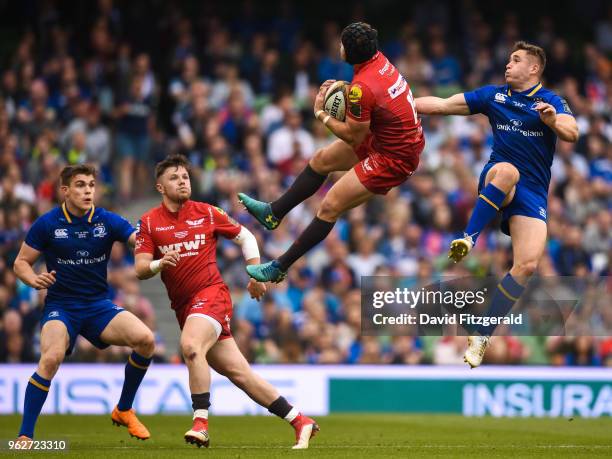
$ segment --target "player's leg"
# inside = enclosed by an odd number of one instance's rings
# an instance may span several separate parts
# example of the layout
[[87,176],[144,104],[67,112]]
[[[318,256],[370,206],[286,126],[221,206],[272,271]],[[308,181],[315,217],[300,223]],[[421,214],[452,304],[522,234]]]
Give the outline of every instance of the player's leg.
[[352,147],[342,140],[337,140],[327,146],[318,150],[303,171],[298,175],[293,183],[285,193],[276,200],[270,203],[255,200],[243,193],[239,193],[238,197],[248,211],[263,225],[270,230],[275,229],[286,214],[296,206],[314,194],[326,180],[328,174],[335,171],[345,171],[354,166],[359,160]]
[[[513,265],[511,269],[497,286],[486,315],[500,317],[506,316],[521,296],[528,281],[535,271],[538,263],[545,250],[547,233],[546,222],[540,219],[521,215],[512,215],[509,220],[510,235],[512,239],[513,257]],[[480,336],[469,337],[468,349],[464,357],[465,361],[473,368],[481,364],[490,337],[496,329],[495,325],[479,327]]]
[[225,376],[248,395],[252,400],[265,407],[273,414],[287,421],[294,427],[296,434],[296,440],[295,449],[303,449],[308,447],[309,440],[319,429],[315,421],[304,415],[295,408],[283,397],[279,394],[275,387],[254,372],[236,344],[232,337],[218,341],[208,352],[207,359],[211,367],[220,374]]
[[485,177],[484,185],[480,191],[477,201],[464,233],[463,237],[452,241],[448,256],[456,262],[465,257],[475,244],[478,237],[485,226],[493,220],[501,208],[508,205],[512,201],[515,191],[515,187],[521,177],[517,168],[511,164],[506,162],[502,162],[496,164],[489,169]]
[[210,369],[206,357],[209,350],[216,342],[221,331],[221,325],[212,317],[201,314],[192,314],[187,317],[181,334],[180,345],[182,354],[188,369],[193,412],[193,427],[184,434],[185,442],[195,444],[199,447],[203,446],[208,447],[209,443],[208,426],[208,409],[210,405]]
[[333,228],[337,220],[344,212],[369,200],[374,194],[362,184],[354,169],[351,169],[332,187],[326,195],[316,216],[313,220],[287,251],[276,260],[263,264],[246,266],[249,275],[259,281],[281,282],[286,276],[286,272],[294,262],[324,239]]
[[35,425],[48,394],[51,382],[65,356],[66,351],[69,347],[70,339],[67,327],[61,320],[50,320],[43,324],[40,335],[40,350],[41,354],[37,370],[30,378],[26,390],[24,404],[24,410],[22,422],[19,433],[19,437],[33,438]]
[[[545,250],[547,235],[547,226],[544,220],[523,215],[512,215],[509,220],[510,235],[512,239],[513,261],[512,268],[501,281],[492,299],[489,316],[505,316],[519,299],[531,277],[535,273],[538,264]],[[481,329],[481,334],[491,335],[496,327],[492,326]]]
[[148,369],[154,353],[155,343],[152,331],[139,319],[129,311],[121,311],[113,316],[111,320],[105,325],[99,336],[100,341],[106,344],[128,346],[133,350],[125,366],[125,377],[119,402],[113,410],[111,417],[114,424],[126,426],[131,436],[144,440],[150,437],[148,429],[138,420],[132,407],[136,393]]

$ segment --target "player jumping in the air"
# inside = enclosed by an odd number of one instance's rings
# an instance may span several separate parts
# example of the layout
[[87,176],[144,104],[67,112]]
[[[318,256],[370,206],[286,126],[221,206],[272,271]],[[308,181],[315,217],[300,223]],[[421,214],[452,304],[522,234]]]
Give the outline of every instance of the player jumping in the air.
[[329,234],[338,218],[346,211],[367,201],[376,194],[385,194],[391,189],[403,183],[416,169],[424,146],[424,138],[409,85],[399,72],[378,49],[377,31],[367,24],[359,22],[348,25],[341,33],[341,57],[354,67],[354,77],[349,89],[347,117],[345,122],[332,118],[323,111],[324,97],[328,88],[334,82],[330,79],[322,85],[314,103],[314,114],[340,139],[317,152],[284,195],[270,203],[258,201],[240,192],[239,198],[249,212],[269,230],[274,230],[289,211],[315,193],[325,181],[329,173],[336,171],[348,171],[327,193],[314,219],[288,250],[276,260],[263,264],[247,266],[247,270],[250,276],[260,281],[280,282],[284,279],[290,266]]
[[[107,280],[107,266],[113,242],[120,241],[134,247],[136,231],[128,221],[116,214],[94,206],[95,180],[96,169],[88,165],[66,166],[61,173],[61,189],[65,202],[36,220],[29,231],[14,264],[15,274],[26,284],[37,289],[48,289],[41,321],[40,346],[40,358],[37,370],[31,377],[26,388],[23,419],[18,438],[28,441],[33,438],[35,425],[50,388],[51,382],[65,356],[71,353],[79,334],[101,349],[112,345],[128,346],[133,349],[125,368],[125,379],[120,399],[111,416],[113,424],[127,426],[129,434],[144,441],[150,437],[148,430],[137,418],[132,407],[134,397],[154,354],[154,337],[150,329],[134,315],[110,302]],[[42,253],[45,259],[47,271],[37,275],[32,267]]]
[[[577,124],[566,101],[542,86],[540,81],[546,62],[545,52],[539,47],[523,42],[516,42],[505,70],[506,85],[486,86],[467,93],[457,94],[446,99],[426,97],[416,99],[417,110],[420,114],[443,115],[467,115],[482,113],[488,117],[493,130],[494,142],[490,159],[481,174],[478,186],[479,194],[477,202],[462,238],[452,241],[448,257],[458,262],[472,249],[484,227],[501,211],[502,215],[501,230],[512,237],[513,267],[500,283],[492,299],[489,314],[496,316],[505,316],[521,295],[529,278],[534,273],[545,248],[547,233],[546,219],[548,189],[551,175],[551,168],[557,137],[568,142],[576,142],[578,138]],[[479,335],[469,337],[465,360],[472,368],[480,365],[495,325],[478,329]]]
[[[160,271],[181,330],[180,346],[188,371],[193,410],[193,426],[185,434],[185,441],[201,446],[209,446],[208,409],[210,405],[210,367],[228,378],[251,398],[274,414],[288,421],[295,428],[296,440],[295,449],[307,449],[310,439],[319,429],[315,421],[303,415],[295,408],[269,383],[253,372],[231,335],[230,326],[233,310],[230,293],[219,272],[216,262],[216,248],[219,235],[230,239],[242,247],[244,258],[248,264],[260,263],[259,249],[254,235],[218,208],[206,203],[192,201],[188,161],[182,156],[173,154],[156,166],[156,186],[162,197],[161,205],[145,213],[140,220],[136,245],[136,271],[140,279],[150,278]],[[251,279],[247,287],[252,298],[260,299],[266,289],[265,285]]]

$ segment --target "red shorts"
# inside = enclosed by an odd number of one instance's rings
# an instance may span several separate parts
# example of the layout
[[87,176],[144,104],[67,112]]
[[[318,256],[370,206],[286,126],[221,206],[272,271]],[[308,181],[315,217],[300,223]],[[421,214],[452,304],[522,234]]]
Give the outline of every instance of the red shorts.
[[194,315],[207,316],[213,319],[221,325],[221,332],[218,339],[220,340],[232,337],[230,328],[230,324],[233,314],[233,308],[230,293],[228,287],[224,284],[217,284],[205,288],[192,297],[190,301],[181,306],[175,308],[175,313],[181,329],[182,330],[186,321],[189,316]]
[[374,150],[372,145],[373,141],[373,136],[370,132],[366,138],[354,151],[360,160],[353,168],[361,183],[371,192],[377,194],[386,194],[393,188],[401,184],[408,179],[417,168],[419,161],[419,155],[422,150],[422,146],[418,147],[418,152],[411,156],[405,159],[393,158]]

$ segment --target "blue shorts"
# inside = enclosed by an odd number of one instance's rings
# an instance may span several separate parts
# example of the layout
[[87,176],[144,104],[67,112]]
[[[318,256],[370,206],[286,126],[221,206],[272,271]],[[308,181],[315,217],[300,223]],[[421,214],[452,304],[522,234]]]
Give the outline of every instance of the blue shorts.
[[116,147],[119,154],[122,158],[132,158],[138,161],[145,162],[147,161],[149,156],[150,142],[148,135],[132,135],[124,133],[116,133]]
[[79,303],[80,304],[57,303],[59,302],[45,304],[41,321],[41,329],[49,320],[59,320],[63,322],[67,328],[70,340],[66,355],[70,355],[73,349],[78,335],[81,335],[99,349],[104,349],[110,345],[100,340],[100,335],[109,323],[116,315],[125,309],[116,305],[109,300],[103,300],[85,304]]
[[[514,215],[520,215],[547,221],[547,192],[534,189],[533,185],[527,185],[521,176],[516,186],[515,194],[510,204],[502,208],[502,221],[500,227],[501,231],[505,234],[510,235],[509,228],[509,219]],[[489,163],[484,167],[480,177],[478,187],[478,194],[483,189],[488,171],[497,163]]]

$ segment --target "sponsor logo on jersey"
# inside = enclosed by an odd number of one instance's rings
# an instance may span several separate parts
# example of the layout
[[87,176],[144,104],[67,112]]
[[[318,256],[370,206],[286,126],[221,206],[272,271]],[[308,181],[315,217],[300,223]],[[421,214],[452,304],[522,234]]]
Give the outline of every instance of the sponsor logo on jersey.
[[394,84],[388,88],[388,92],[392,100],[393,99],[394,99],[406,91],[407,87],[407,83],[406,81],[401,74],[400,74]]
[[362,90],[359,86],[355,85],[350,89],[348,96],[350,102],[353,103],[359,103],[363,95]]
[[388,59],[387,59],[383,67],[378,71],[380,75],[384,75],[386,73],[390,66],[390,63]]
[[100,238],[106,237],[107,233],[106,228],[103,223],[99,223],[98,225],[97,223],[93,230],[93,237]]
[[175,228],[175,226],[173,225],[169,225],[171,226],[157,227],[156,226],[155,231],[160,232],[171,230]]
[[48,315],[48,318],[59,317],[59,312],[54,310],[55,311],[51,311]]
[[561,102],[565,112],[568,114],[572,115],[573,113],[570,108],[568,103],[567,102],[564,98],[560,98],[561,100]]
[[363,167],[364,172],[373,172],[373,168],[371,164],[370,165],[371,158],[369,157],[365,159],[362,164],[362,169]]
[[85,250],[79,250],[78,252],[77,250],[77,255],[81,257],[87,257],[89,256],[89,252]]
[[543,207],[539,207],[539,212],[540,216],[544,217],[542,218],[547,218],[547,214],[545,209]]
[[530,109],[532,110],[536,110],[537,105],[544,102],[543,99],[539,98],[536,98],[532,105],[531,105]]
[[176,238],[182,239],[186,237],[189,233],[188,231],[181,231],[179,232],[175,232],[174,234]]
[[[511,132],[515,132],[519,133],[525,137],[543,137],[544,135],[543,131],[539,131],[525,130],[520,128],[520,125],[501,124],[497,123],[495,127],[500,131]],[[517,121],[519,120],[514,120]]]
[[511,119],[510,122],[513,126],[518,127],[522,126],[522,121],[517,119]]
[[186,223],[190,226],[201,226],[203,223],[205,219],[206,218],[200,218],[202,219],[192,220],[186,220]]
[[204,306],[207,300],[205,299],[201,299],[203,300],[198,300],[193,304],[192,304],[190,308],[192,309],[195,308],[200,308]]
[[185,241],[180,242],[172,244],[158,246],[159,251],[164,254],[170,251],[175,251],[179,252],[180,256],[190,256],[197,255],[200,247],[205,245],[205,234],[196,234],[193,240]]
[[362,113],[362,109],[360,104],[362,96],[363,95],[362,90],[357,84],[351,87],[348,95],[349,103],[349,110],[352,115],[357,118],[360,118]]
[[90,258],[69,259],[57,258],[56,260],[57,264],[62,265],[78,266],[81,265],[88,265],[106,262],[107,258],[105,253],[102,256]]
[[87,238],[89,236],[89,232],[87,231],[78,231],[74,233],[78,238],[83,239]]
[[526,104],[520,102],[514,101],[512,101],[512,103],[515,107],[522,108],[526,106]]
[[137,224],[136,225],[136,231],[138,235],[140,233],[141,225],[141,220],[138,220]]
[[507,96],[507,95],[500,93],[496,93],[494,97],[494,101],[500,103],[504,104],[506,102]]
[[68,237],[68,230],[64,228],[59,228],[54,230],[54,237],[57,239],[67,239]]
[[349,110],[352,115],[357,118],[360,118],[362,110],[361,109],[361,105],[356,103],[350,103]]

